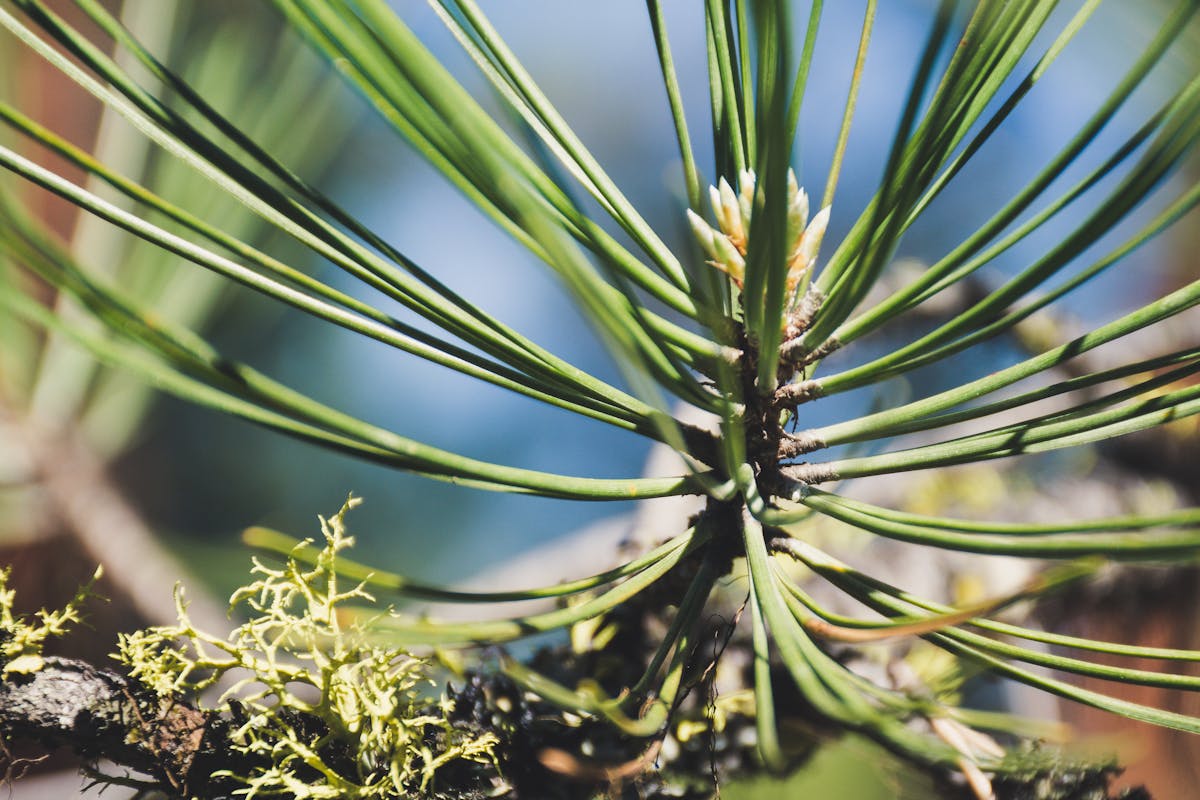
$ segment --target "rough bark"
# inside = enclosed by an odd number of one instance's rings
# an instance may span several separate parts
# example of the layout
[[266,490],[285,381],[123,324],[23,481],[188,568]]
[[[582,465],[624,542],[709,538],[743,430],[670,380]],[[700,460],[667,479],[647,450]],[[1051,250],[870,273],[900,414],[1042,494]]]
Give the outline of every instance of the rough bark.
[[48,656],[42,669],[29,675],[9,675],[0,685],[0,740],[13,743],[31,743],[48,750],[67,746],[85,760],[103,758],[147,776],[163,786],[187,795],[190,775],[202,747],[209,723],[209,714],[184,704],[162,704],[148,700],[122,675],[76,660]]

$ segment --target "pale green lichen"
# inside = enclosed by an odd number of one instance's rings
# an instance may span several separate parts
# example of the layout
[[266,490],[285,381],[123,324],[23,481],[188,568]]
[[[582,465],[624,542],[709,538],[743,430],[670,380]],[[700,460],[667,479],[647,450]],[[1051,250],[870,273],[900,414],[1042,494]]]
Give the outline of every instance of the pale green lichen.
[[0,680],[12,674],[32,674],[43,667],[42,651],[47,640],[65,634],[72,624],[81,622],[81,607],[91,592],[91,586],[102,576],[102,570],[98,567],[91,581],[80,589],[72,600],[62,609],[55,611],[40,610],[31,618],[14,612],[15,591],[9,587],[10,568],[0,569]]
[[360,623],[344,625],[338,608],[348,602],[373,602],[360,584],[342,589],[335,567],[337,554],[354,543],[346,532],[344,515],[361,501],[352,497],[333,518],[321,520],[325,546],[311,569],[290,558],[282,568],[272,569],[255,559],[253,573],[261,577],[235,593],[230,603],[250,618],[224,639],[199,630],[189,620],[181,593],[176,596],[180,623],[121,636],[117,657],[141,683],[161,697],[192,696],[215,684],[229,685],[217,710],[229,711],[231,702],[246,718],[232,733],[231,747],[266,765],[247,775],[225,774],[245,786],[239,793],[247,797],[281,795],[299,798],[389,798],[434,792],[437,771],[455,760],[494,765],[495,734],[465,731],[448,721],[452,702],[431,695],[431,665],[399,649],[383,647],[369,640]]

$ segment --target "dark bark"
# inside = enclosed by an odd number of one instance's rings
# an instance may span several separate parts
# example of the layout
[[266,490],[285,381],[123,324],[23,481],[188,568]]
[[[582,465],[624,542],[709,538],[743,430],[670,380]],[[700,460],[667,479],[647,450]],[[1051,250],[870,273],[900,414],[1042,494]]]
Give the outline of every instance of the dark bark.
[[192,769],[202,746],[210,715],[186,704],[162,703],[148,698],[125,677],[77,660],[47,656],[43,668],[29,675],[11,674],[0,683],[0,737],[11,743],[31,743],[47,750],[68,747],[85,760],[102,758],[146,775],[163,786],[186,794]]

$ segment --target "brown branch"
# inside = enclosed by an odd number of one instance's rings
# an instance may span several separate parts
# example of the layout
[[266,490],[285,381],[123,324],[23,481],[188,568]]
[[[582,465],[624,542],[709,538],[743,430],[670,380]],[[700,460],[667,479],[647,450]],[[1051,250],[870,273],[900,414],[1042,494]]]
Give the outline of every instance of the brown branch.
[[0,683],[0,739],[15,743],[30,742],[48,750],[67,747],[86,760],[103,758],[151,777],[156,782],[181,794],[188,790],[188,779],[202,745],[211,715],[185,704],[165,703],[145,698],[145,693],[123,676],[74,659],[47,657],[42,669],[29,675],[12,674]]

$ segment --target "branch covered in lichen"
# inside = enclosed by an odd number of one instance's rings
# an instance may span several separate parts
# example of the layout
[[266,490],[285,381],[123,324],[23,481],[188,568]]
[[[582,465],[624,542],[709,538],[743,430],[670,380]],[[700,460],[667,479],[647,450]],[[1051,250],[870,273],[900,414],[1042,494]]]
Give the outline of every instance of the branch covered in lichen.
[[346,533],[344,517],[360,501],[352,497],[335,516],[321,521],[325,547],[310,570],[291,558],[278,570],[255,561],[253,572],[260,577],[233,595],[233,608],[245,611],[249,618],[224,639],[197,629],[189,620],[181,592],[177,594],[179,625],[155,628],[120,637],[118,658],[144,687],[164,699],[194,695],[215,684],[232,684],[215,711],[232,711],[240,721],[230,734],[230,747],[258,766],[246,775],[229,769],[223,776],[245,785],[245,796],[282,795],[298,798],[382,798],[432,793],[439,769],[459,759],[484,765],[493,764],[494,733],[472,733],[447,721],[453,702],[433,695],[429,664],[401,650],[369,643],[360,624],[342,625],[338,607],[349,601],[373,602],[361,585],[339,586],[335,556],[354,542]]

